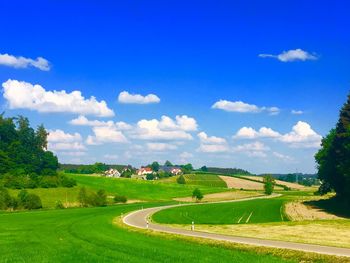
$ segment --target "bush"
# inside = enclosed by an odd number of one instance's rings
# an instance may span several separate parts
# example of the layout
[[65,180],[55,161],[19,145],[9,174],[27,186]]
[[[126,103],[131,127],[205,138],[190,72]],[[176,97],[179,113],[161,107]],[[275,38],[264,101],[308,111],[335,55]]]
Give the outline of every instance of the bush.
[[89,203],[88,200],[87,192],[86,191],[85,187],[82,187],[79,192],[78,196],[78,200],[80,204],[81,207],[87,207]]
[[18,206],[22,207],[29,210],[42,208],[42,203],[40,198],[38,195],[29,193],[25,190],[21,190],[18,195]]
[[56,203],[55,208],[58,209],[64,209],[65,208],[63,204],[59,199]]
[[41,200],[39,196],[35,194],[28,194],[27,199],[25,203],[24,208],[29,209],[29,210],[42,208],[42,204]]
[[70,188],[75,186],[77,185],[76,180],[75,180],[72,178],[68,178],[68,177],[64,175],[61,175],[58,177],[60,186],[66,187]]
[[107,204],[107,196],[105,190],[101,190],[103,189],[99,190],[98,190],[96,194],[97,198],[96,201],[96,205],[99,206],[106,206]]
[[40,186],[43,188],[57,188],[59,184],[58,178],[55,176],[46,176],[42,177],[42,178],[40,182]]
[[9,194],[7,189],[5,188],[0,188],[0,210],[5,210],[12,206],[11,205],[12,200],[10,195]]
[[147,174],[146,176],[146,180],[154,180],[155,176],[152,174]]
[[283,185],[283,189],[286,191],[290,191],[291,189],[291,188],[285,185]]
[[197,188],[195,189],[194,190],[192,194],[192,198],[195,198],[197,202],[198,201],[201,201],[203,198],[204,197],[200,190]]
[[184,176],[182,175],[181,175],[176,179],[178,180],[176,180],[178,184],[186,184],[186,181]]
[[127,201],[127,197],[125,196],[119,195],[115,195],[113,200],[115,201],[113,202],[120,203],[126,203]]

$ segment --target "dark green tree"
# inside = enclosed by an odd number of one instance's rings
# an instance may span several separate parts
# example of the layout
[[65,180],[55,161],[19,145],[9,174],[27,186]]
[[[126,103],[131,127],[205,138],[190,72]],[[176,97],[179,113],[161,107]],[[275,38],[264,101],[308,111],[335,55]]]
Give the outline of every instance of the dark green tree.
[[345,200],[350,204],[350,94],[349,94],[346,102],[340,111],[339,118],[335,128],[324,138],[323,137],[321,148],[315,157],[318,167],[318,176],[322,183],[320,190],[321,193],[331,189],[334,189],[338,197]]
[[158,172],[159,170],[160,165],[159,164],[158,162],[154,161],[150,166],[150,167],[153,171]]
[[208,172],[208,168],[205,166],[203,166],[199,169],[204,172]]
[[170,167],[174,165],[169,161],[167,159],[166,162],[165,161],[164,166]]
[[182,169],[183,173],[187,174],[192,172],[193,171],[193,167],[191,163],[187,163],[189,164],[182,165]]
[[203,198],[204,197],[200,190],[201,189],[196,188],[196,190],[195,188],[192,194],[192,198],[195,198],[197,202],[198,201],[201,201]]
[[265,194],[270,195],[272,194],[274,190],[275,180],[272,176],[273,175],[268,175],[264,176],[263,180],[264,184],[264,188]]

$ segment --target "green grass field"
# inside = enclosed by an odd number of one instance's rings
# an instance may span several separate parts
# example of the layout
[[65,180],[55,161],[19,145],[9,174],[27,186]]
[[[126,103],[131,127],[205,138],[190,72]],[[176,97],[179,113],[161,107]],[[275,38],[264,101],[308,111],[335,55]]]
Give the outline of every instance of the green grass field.
[[[161,181],[149,181],[139,180],[120,178],[116,179],[110,178],[89,176],[77,175],[69,175],[76,180],[79,186],[84,186],[91,189],[103,189],[112,194],[115,193],[126,196],[130,199],[137,199],[151,201],[166,201],[176,197],[182,197],[191,196],[193,191],[196,187],[192,185],[182,185],[175,183],[164,183]],[[223,188],[218,187],[203,186],[199,189],[205,194],[218,192],[222,192]]]
[[[120,178],[116,179],[103,177],[68,174],[67,176],[74,178],[78,182],[78,187],[68,188],[51,188],[47,189],[45,188],[27,189],[28,192],[36,194],[40,196],[44,208],[51,208],[55,207],[57,201],[74,204],[77,200],[79,189],[83,186],[92,191],[103,189],[110,195],[118,194],[126,196],[129,200],[134,199],[144,201],[168,201],[174,198],[191,196],[193,191],[197,187],[193,185],[180,185],[175,182],[171,183],[164,183],[160,181],[148,181]],[[206,186],[199,187],[204,194],[226,191],[222,187]],[[10,190],[11,195],[16,196],[20,190]]]
[[[184,176],[186,181],[186,185],[195,185],[199,186],[216,187],[227,188],[226,184],[218,175],[214,174],[186,174],[182,176]],[[176,183],[176,178],[177,180],[178,176],[174,177],[172,177],[161,180],[161,181],[171,183]]]
[[51,210],[30,212],[0,213],[0,262],[261,262],[298,262],[298,260],[288,260],[268,254],[262,254],[252,250],[241,250],[237,248],[231,248],[210,244],[202,244],[174,237],[166,237],[150,235],[125,229],[112,224],[113,218],[123,213],[140,208],[140,205],[133,204],[99,208],[82,208],[59,210]]
[[197,224],[239,224],[254,223],[277,222],[286,221],[288,220],[283,211],[283,205],[285,201],[283,198],[274,198],[270,199],[261,199],[237,202],[212,204],[192,205],[163,210],[153,215],[153,219],[155,222],[171,224],[189,224],[193,221]]

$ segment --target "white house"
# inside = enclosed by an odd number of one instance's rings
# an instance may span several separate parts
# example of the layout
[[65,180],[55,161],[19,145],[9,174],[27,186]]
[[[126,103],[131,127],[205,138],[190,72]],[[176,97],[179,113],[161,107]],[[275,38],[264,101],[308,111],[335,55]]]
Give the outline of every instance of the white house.
[[143,175],[152,174],[153,172],[153,170],[149,167],[142,167],[138,170],[137,171],[137,175],[141,176]]
[[111,177],[118,178],[122,175],[121,174],[118,170],[111,168],[110,169],[104,172],[104,175],[107,177]]

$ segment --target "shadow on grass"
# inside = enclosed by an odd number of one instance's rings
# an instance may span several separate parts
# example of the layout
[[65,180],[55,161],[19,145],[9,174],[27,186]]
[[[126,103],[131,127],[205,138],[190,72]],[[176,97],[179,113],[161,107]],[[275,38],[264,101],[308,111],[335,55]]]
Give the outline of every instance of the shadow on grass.
[[308,201],[304,202],[304,204],[324,211],[328,213],[333,214],[340,217],[350,218],[350,205],[348,201],[341,199],[338,197],[333,197],[333,198],[321,200],[313,201]]

